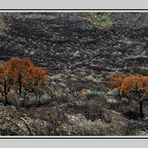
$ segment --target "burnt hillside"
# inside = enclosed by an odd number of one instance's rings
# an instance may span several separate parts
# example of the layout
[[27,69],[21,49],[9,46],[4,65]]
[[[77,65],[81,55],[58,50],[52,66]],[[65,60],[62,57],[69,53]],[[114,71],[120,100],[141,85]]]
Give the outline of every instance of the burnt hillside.
[[[50,90],[48,98],[46,98],[49,102],[37,107],[31,106],[17,110],[13,107],[5,107],[1,103],[0,110],[0,115],[3,119],[0,124],[0,131],[1,135],[144,135],[148,134],[147,127],[148,117],[143,121],[137,119],[138,114],[132,111],[137,109],[136,102],[132,102],[130,106],[127,98],[119,98],[116,90],[109,87],[106,82],[107,76],[112,72],[116,71],[137,74],[148,75],[148,13],[103,13],[108,20],[108,22],[103,22],[107,28],[101,25],[101,19],[94,17],[95,14],[85,13],[0,13],[0,60],[5,61],[13,56],[27,57],[31,59],[34,63],[36,65],[47,68],[49,74],[52,78],[50,83],[54,89]],[[42,113],[48,110],[55,118],[54,122],[42,117]],[[8,113],[8,119],[3,116],[7,110],[12,110],[16,116],[14,117]],[[144,109],[146,116],[148,116],[148,107],[146,101]],[[85,96],[81,96],[80,94],[83,89],[85,92]],[[38,132],[38,127],[43,126],[42,130]],[[12,126],[12,129],[7,129],[8,124]],[[17,126],[16,122],[20,122],[21,127]],[[26,126],[26,122],[30,128],[29,132]],[[108,26],[104,23],[109,23],[112,25]],[[25,123],[20,119],[24,117]],[[56,123],[56,127],[52,126]],[[14,121],[10,122],[12,118]],[[42,101],[44,102],[45,97]]]

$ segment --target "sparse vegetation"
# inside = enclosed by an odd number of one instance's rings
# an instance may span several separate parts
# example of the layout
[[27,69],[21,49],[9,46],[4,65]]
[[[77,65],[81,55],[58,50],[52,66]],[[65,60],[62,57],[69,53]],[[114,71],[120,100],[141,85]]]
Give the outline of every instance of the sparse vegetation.
[[95,13],[98,23],[98,24],[104,28],[108,28],[112,26],[112,22],[110,18],[107,14],[99,12],[97,13]]
[[51,135],[76,135],[103,136],[148,135],[148,121],[147,80],[148,72],[147,67],[148,63],[147,38],[147,13],[123,13],[99,12],[77,13],[20,13],[0,13],[0,83],[0,135],[34,136]]

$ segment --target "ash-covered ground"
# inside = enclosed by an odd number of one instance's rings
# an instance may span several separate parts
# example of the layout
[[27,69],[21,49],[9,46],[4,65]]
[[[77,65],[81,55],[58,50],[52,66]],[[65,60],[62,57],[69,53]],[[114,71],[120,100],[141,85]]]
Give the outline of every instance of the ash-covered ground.
[[[109,86],[107,82],[107,77],[113,72],[121,72],[135,74],[148,75],[148,13],[125,13],[117,12],[115,13],[100,13],[98,19],[95,13],[0,13],[0,60],[5,61],[11,57],[17,56],[22,57],[27,57],[31,59],[35,65],[47,68],[50,78],[48,95],[40,100],[40,106],[35,102],[29,106],[17,108],[13,105],[5,106],[1,102],[0,109],[0,135],[66,135],[70,136],[75,135],[94,136],[116,135],[114,136],[135,135],[148,135],[148,104],[145,100],[144,107],[145,118],[141,120],[138,115],[139,110],[137,102],[128,100],[126,97],[119,97],[117,90]],[[103,14],[104,18],[101,18]]]

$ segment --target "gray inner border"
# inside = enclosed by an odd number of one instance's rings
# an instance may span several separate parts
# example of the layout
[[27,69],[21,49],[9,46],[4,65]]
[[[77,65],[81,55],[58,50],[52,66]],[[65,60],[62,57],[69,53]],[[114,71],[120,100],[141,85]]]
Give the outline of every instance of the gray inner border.
[[38,9],[76,9],[147,9],[148,7],[148,1],[146,0],[0,0],[0,9]]

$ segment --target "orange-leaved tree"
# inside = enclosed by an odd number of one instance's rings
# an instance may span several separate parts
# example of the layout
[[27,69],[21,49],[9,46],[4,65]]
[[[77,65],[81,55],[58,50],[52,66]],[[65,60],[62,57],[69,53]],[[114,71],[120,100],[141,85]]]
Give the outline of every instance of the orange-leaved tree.
[[1,95],[5,98],[5,104],[8,104],[7,96],[8,92],[10,89],[10,85],[9,78],[7,74],[7,64],[6,64],[2,62],[0,62],[0,91]]
[[140,116],[143,117],[144,117],[143,108],[143,102],[146,98],[147,100],[148,94],[148,76],[128,76],[124,78],[120,88],[120,91],[124,94],[129,97],[132,96],[130,97],[134,97],[135,100],[139,102]]
[[110,77],[109,82],[111,85],[118,89],[119,92],[128,97],[133,98],[139,103],[140,115],[142,117],[144,117],[143,108],[143,102],[148,96],[148,76],[143,76],[133,75],[125,74],[113,73]]
[[14,86],[18,86],[19,88],[19,94],[21,95],[22,92],[23,82],[26,76],[28,69],[32,66],[34,65],[32,64],[31,60],[27,59],[28,58],[13,57],[9,59],[7,63],[7,73],[11,79],[14,85]]
[[38,67],[32,66],[31,65],[28,69],[23,82],[23,86],[26,92],[34,92],[35,90],[39,88],[43,88],[45,85],[48,79],[48,76],[45,69]]
[[118,89],[119,90],[123,81],[123,80],[127,75],[122,73],[116,72],[112,73],[109,77],[109,84],[114,87]]
[[7,99],[8,91],[12,90],[16,90],[16,92],[19,92],[19,95],[24,95],[29,92],[34,93],[35,93],[35,90],[40,87],[42,90],[44,85],[45,86],[48,80],[48,76],[46,70],[43,68],[35,66],[30,59],[26,58],[14,57],[12,57],[5,63],[0,62],[0,81],[1,93],[4,97],[5,95],[6,104],[8,103]]
[[26,90],[25,91],[29,90],[29,89],[33,91],[38,86],[45,85],[48,79],[48,76],[45,69],[35,66],[30,59],[27,58],[13,57],[9,59],[7,63],[8,65],[8,72],[7,72],[12,81],[14,86],[18,86],[19,90],[19,94],[21,95],[22,94],[22,90]]

